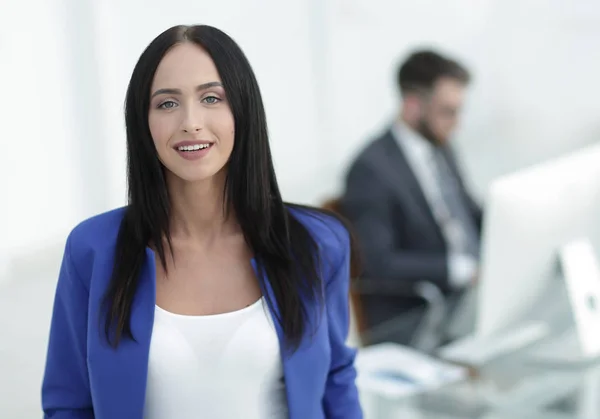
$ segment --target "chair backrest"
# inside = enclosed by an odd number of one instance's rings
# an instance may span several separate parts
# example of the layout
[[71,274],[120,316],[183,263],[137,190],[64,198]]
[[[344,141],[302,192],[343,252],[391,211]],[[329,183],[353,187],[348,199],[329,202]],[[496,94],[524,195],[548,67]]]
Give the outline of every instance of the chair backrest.
[[[356,292],[351,285],[350,290],[350,301],[354,316],[358,333],[361,336],[367,329],[367,325],[365,317],[360,293]],[[343,212],[340,198],[331,198],[324,202],[321,207],[325,210],[330,211],[343,217]],[[350,276],[351,284],[356,281],[360,273],[359,261],[355,258],[351,258],[350,265]],[[351,254],[358,254],[354,250]]]

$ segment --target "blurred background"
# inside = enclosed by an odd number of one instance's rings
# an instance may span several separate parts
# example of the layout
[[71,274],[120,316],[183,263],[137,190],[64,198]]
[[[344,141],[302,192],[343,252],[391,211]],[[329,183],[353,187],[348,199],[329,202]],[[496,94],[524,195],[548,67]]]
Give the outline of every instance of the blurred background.
[[398,64],[417,48],[432,48],[459,60],[473,75],[462,120],[453,142],[462,165],[465,179],[474,196],[485,206],[491,184],[498,178],[600,141],[600,96],[597,87],[600,64],[600,3],[592,0],[394,0],[222,0],[217,2],[181,0],[162,1],[152,0],[3,0],[0,6],[0,79],[5,98],[0,104],[1,145],[0,176],[0,418],[40,417],[39,393],[54,287],[66,235],[82,219],[126,203],[123,101],[133,66],[146,45],[158,34],[174,24],[210,24],[227,32],[241,45],[256,72],[265,103],[275,164],[285,200],[315,205],[342,194],[346,169],[361,148],[397,116],[399,100],[395,77]]

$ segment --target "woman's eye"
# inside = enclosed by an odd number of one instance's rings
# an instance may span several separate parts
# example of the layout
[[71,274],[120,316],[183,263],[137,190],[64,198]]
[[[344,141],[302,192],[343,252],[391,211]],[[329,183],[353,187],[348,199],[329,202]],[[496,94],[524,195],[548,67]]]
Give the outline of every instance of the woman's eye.
[[219,102],[220,100],[220,99],[214,96],[208,96],[203,99],[204,102],[208,104],[215,104]]
[[165,101],[159,105],[159,108],[164,109],[171,109],[176,106],[176,103],[172,101]]

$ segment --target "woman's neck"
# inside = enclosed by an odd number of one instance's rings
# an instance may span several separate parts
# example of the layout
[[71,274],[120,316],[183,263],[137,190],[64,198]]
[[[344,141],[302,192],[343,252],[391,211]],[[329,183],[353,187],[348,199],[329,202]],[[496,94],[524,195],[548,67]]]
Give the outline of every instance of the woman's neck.
[[171,176],[167,181],[171,205],[171,236],[176,239],[182,239],[207,244],[222,236],[236,233],[240,230],[234,213],[230,210],[227,219],[224,206],[226,202],[224,198],[225,175],[218,174],[209,179],[193,183]]

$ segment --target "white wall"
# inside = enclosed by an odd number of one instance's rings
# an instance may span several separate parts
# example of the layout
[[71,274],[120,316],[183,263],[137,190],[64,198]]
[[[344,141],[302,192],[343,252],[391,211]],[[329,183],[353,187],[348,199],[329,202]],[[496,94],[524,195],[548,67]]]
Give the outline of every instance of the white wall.
[[3,139],[0,157],[0,232],[0,273],[15,256],[24,256],[25,265],[44,245],[63,242],[68,230],[82,218],[125,203],[125,144],[123,124],[123,102],[129,75],[142,49],[161,31],[177,23],[208,23],[228,31],[243,47],[255,69],[265,99],[275,161],[285,199],[316,204],[329,195],[339,194],[343,172],[352,155],[390,120],[397,110],[394,76],[397,62],[415,46],[434,45],[466,62],[475,76],[462,129],[456,139],[476,193],[483,196],[490,181],[498,175],[599,139],[600,128],[597,116],[600,105],[595,81],[600,71],[600,3],[583,0],[453,0],[449,1],[335,0],[223,0],[218,2],[175,0],[169,3],[156,0],[23,0],[0,12],[0,76],[6,93],[0,107]]
[[[53,237],[61,235],[72,223],[80,208],[78,174],[74,163],[79,157],[74,151],[75,139],[68,127],[74,122],[69,109],[84,105],[85,97],[73,97],[67,74],[68,70],[65,64],[68,56],[60,23],[60,12],[51,1],[33,0],[26,2],[14,2],[0,11],[0,80],[2,84],[2,99],[0,103],[1,150],[0,157],[0,281],[11,257],[29,250],[43,248]],[[34,258],[29,263],[36,263]]]

